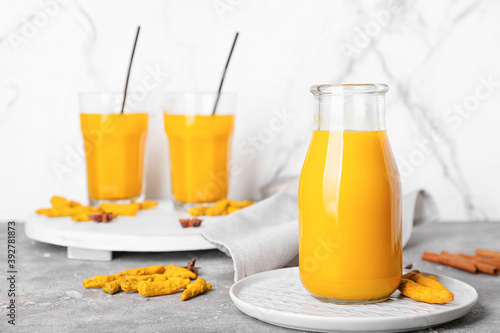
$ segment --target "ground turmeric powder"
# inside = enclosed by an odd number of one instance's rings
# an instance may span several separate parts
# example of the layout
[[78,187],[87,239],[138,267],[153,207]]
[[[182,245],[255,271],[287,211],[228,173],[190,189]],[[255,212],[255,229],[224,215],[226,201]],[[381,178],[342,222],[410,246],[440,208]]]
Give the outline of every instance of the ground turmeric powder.
[[190,279],[173,278],[165,281],[143,281],[139,282],[138,287],[138,292],[143,296],[148,297],[164,295],[171,294],[176,292],[186,287],[190,283]]
[[399,289],[402,294],[417,301],[436,304],[442,304],[453,301],[454,295],[433,276],[425,277],[419,270],[415,270],[402,276],[402,281],[398,289]]
[[208,290],[212,290],[212,285],[208,283],[202,278],[198,278],[196,281],[188,285],[187,284],[186,290],[184,290],[181,296],[181,300],[184,301],[194,297],[197,295],[202,293]]

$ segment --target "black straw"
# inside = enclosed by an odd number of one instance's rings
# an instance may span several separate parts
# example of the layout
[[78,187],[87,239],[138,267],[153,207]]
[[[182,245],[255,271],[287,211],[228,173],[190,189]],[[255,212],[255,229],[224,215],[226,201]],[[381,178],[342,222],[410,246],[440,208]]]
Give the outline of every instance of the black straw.
[[124,108],[126,100],[128,86],[131,69],[134,57],[136,47],[140,31],[140,26],[138,26],[134,44],[130,61],[128,71],[125,85],[123,101],[121,110],[121,114],[125,113],[124,112]]
[[216,99],[213,110],[212,115],[215,115],[217,107],[221,92],[224,80],[228,66],[230,62],[233,51],[239,34],[239,32],[236,32],[236,33],[230,52],[224,69],[221,81],[219,87]]

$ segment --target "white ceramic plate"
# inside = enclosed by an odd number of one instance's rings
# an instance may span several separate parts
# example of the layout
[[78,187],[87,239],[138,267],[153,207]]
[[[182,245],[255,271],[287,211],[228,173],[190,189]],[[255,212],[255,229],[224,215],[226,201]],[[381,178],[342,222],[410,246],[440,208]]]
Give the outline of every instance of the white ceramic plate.
[[41,215],[33,216],[26,221],[25,232],[29,238],[42,242],[63,246],[94,250],[144,252],[188,251],[193,250],[215,249],[214,245],[201,236],[200,231],[209,222],[210,218],[203,217],[204,223],[198,228],[182,228],[178,219],[188,215],[174,211],[172,202],[159,202],[158,207],[146,210],[140,210],[135,217],[121,216],[109,223],[81,222],[73,222],[70,217],[49,218]]
[[403,296],[397,291],[386,301],[381,303],[361,305],[339,305],[320,301],[309,294],[300,282],[298,267],[270,271],[250,276],[235,283],[230,290],[230,295],[237,308],[248,315],[268,323],[289,328],[319,332],[357,331],[370,332],[397,332],[414,330],[439,325],[453,320],[463,316],[469,312],[478,299],[478,295],[475,289],[464,282],[445,276],[434,274],[454,295],[454,301],[441,305],[418,302]]

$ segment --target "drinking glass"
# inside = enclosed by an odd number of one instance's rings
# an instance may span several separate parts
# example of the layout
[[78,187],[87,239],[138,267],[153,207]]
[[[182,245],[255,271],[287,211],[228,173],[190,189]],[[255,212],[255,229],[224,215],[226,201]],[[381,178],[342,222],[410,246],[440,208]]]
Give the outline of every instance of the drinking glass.
[[184,210],[190,206],[219,201],[227,196],[229,183],[229,167],[232,136],[234,123],[235,95],[231,93],[223,93],[219,96],[216,113],[212,114],[217,97],[217,93],[188,92],[165,94],[164,115],[164,124],[169,143],[170,153],[172,187],[174,206],[179,210]]
[[144,161],[149,115],[141,108],[140,103],[128,102],[126,110],[122,115],[121,112],[123,93],[111,93],[100,92],[96,93],[80,93],[80,104],[81,108],[80,119],[85,149],[88,191],[90,205],[97,206],[102,202],[128,203],[142,200],[144,196],[144,175]]

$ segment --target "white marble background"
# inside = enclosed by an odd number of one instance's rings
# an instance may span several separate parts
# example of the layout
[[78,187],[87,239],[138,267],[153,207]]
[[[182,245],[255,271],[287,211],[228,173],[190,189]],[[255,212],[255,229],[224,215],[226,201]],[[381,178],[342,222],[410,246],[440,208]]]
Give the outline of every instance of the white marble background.
[[[447,1],[377,1],[325,0],[321,1],[211,0],[168,1],[152,0],[74,1],[70,0],[14,1],[0,0],[0,219],[14,218],[23,219],[35,209],[46,205],[52,195],[57,194],[80,200],[86,200],[85,162],[77,152],[82,139],[79,126],[77,93],[81,91],[122,90],[136,26],[142,27],[131,80],[131,88],[138,90],[146,76],[156,71],[158,85],[151,90],[153,120],[149,124],[147,194],[150,198],[169,198],[167,143],[158,105],[153,104],[161,92],[172,90],[215,90],[235,31],[240,35],[224,88],[239,95],[233,154],[237,168],[232,177],[231,197],[260,199],[262,186],[277,177],[298,175],[309,143],[312,123],[312,97],[308,89],[312,84],[377,82],[388,83],[391,89],[387,96],[389,134],[401,172],[405,191],[423,187],[435,197],[443,220],[499,220],[500,156],[500,2],[467,0]],[[272,118],[285,113],[285,130],[270,132]],[[53,168],[61,163],[71,170],[58,175]]]

